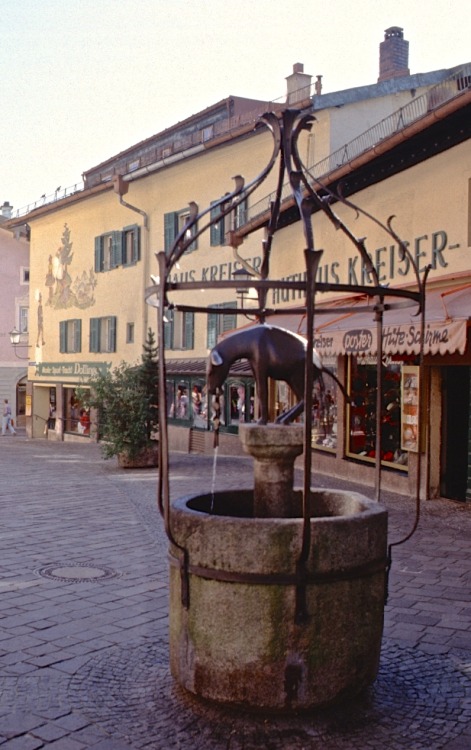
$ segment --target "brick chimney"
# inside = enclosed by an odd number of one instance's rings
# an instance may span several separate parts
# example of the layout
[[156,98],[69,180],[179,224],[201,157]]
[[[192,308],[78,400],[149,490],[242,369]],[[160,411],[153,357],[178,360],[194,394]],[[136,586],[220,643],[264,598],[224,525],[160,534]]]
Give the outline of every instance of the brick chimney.
[[411,75],[408,66],[409,41],[404,40],[402,28],[394,26],[385,30],[385,34],[384,41],[380,43],[380,52],[379,56],[380,60],[378,82],[398,77]]
[[310,97],[312,76],[304,73],[304,67],[302,63],[297,63],[293,65],[293,73],[286,78],[287,84],[287,104],[290,105],[304,100]]
[[8,201],[5,201],[1,207],[0,208],[0,215],[1,219],[10,219],[12,218],[12,214],[13,208],[9,203]]

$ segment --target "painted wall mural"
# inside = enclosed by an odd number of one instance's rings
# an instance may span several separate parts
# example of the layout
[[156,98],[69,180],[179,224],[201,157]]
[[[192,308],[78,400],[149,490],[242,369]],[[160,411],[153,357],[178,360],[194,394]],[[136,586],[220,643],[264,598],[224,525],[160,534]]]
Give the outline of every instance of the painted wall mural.
[[94,290],[97,283],[93,267],[89,271],[83,270],[72,279],[70,268],[73,263],[74,254],[72,250],[73,244],[70,239],[71,231],[66,222],[61,239],[61,244],[54,254],[49,254],[45,284],[48,289],[48,297],[45,304],[57,309],[63,309],[74,307],[84,309],[95,304]]

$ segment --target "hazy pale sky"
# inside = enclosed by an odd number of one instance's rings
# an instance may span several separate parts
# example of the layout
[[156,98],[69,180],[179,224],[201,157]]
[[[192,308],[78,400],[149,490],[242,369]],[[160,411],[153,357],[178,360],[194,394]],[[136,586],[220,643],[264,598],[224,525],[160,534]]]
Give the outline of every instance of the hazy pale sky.
[[285,96],[286,80],[295,62],[302,62],[306,73],[323,76],[323,93],[377,82],[379,45],[388,26],[401,26],[409,43],[409,65],[411,74],[447,68],[471,61],[471,28],[469,0],[269,0],[47,0],[0,0],[0,70],[1,102],[0,133],[0,204],[7,199],[16,209],[81,180],[81,173],[111,156],[232,94],[269,101]]

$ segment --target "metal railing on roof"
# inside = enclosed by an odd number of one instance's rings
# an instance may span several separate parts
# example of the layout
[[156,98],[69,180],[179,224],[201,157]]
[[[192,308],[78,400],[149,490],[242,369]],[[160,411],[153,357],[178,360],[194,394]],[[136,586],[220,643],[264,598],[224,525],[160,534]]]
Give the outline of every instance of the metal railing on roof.
[[[471,87],[471,64],[468,64],[443,81],[429,89],[423,94],[413,99],[408,103],[326,157],[308,168],[314,179],[321,180],[340,167],[361,155],[388,138],[404,129],[411,124]],[[247,208],[247,223],[265,213],[269,208],[275,196],[275,190]],[[291,196],[291,184],[287,181],[283,186],[281,200]]]
[[12,214],[12,218],[18,218],[26,215],[36,209],[63,199],[83,190],[84,186],[84,182],[79,182],[72,186],[65,188],[59,187],[52,193],[48,195],[44,194],[36,201],[16,210]]

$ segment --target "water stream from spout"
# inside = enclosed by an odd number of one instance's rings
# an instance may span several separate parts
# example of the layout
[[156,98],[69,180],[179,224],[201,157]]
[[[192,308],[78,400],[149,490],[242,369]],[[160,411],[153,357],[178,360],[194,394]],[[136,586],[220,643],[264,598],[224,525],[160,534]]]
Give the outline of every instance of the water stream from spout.
[[210,512],[213,513],[214,511],[214,505],[216,482],[216,475],[217,465],[218,449],[219,445],[214,447],[213,460],[212,476],[211,487],[211,497]]

